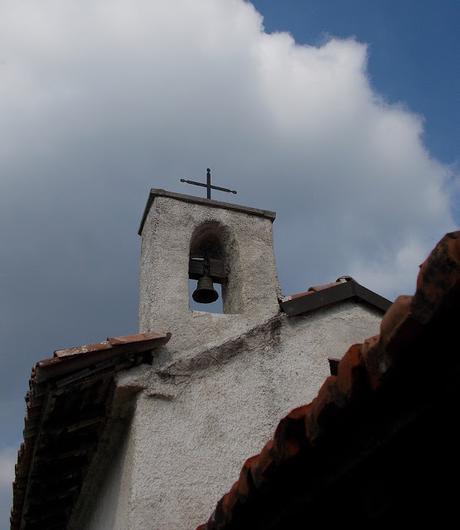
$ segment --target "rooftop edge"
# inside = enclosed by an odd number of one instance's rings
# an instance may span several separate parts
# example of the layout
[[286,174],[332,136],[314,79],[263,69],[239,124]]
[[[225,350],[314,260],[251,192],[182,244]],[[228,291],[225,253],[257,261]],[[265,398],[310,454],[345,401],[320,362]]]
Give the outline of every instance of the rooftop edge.
[[236,204],[213,200],[169,191],[162,189],[151,188],[148,199],[143,213],[138,233],[138,235],[141,235],[145,221],[155,198],[156,197],[165,197],[174,199],[185,202],[197,204],[214,208],[221,208],[240,212],[255,216],[266,218],[273,222],[276,217],[276,213],[272,211],[249,207]]

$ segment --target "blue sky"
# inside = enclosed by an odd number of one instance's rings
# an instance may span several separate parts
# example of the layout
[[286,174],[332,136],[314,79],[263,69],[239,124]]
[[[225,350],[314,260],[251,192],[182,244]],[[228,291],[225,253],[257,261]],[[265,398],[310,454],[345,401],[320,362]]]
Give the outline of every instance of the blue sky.
[[289,31],[299,43],[317,44],[332,36],[344,38],[352,37],[369,44],[369,61],[368,68],[371,82],[378,92],[389,102],[400,102],[411,110],[423,116],[425,120],[425,142],[435,156],[447,164],[459,163],[460,137],[460,42],[459,36],[460,2],[456,0],[329,0],[325,1],[285,0],[253,0],[253,5],[264,15],[264,25],[267,31]]
[[413,292],[418,265],[444,233],[459,224],[459,111],[460,83],[458,26],[460,2],[452,0],[302,0],[256,0],[252,6],[242,0],[60,0],[3,0],[0,4],[0,224],[0,331],[2,338],[0,385],[0,515],[0,527],[5,527],[9,509],[11,472],[22,435],[25,394],[32,364],[60,349],[137,331],[138,225],[150,187],[193,193],[179,178],[200,178],[211,166],[215,184],[239,189],[232,201],[278,212],[274,230],[277,265],[283,292],[288,294],[350,274],[367,287],[388,297]]

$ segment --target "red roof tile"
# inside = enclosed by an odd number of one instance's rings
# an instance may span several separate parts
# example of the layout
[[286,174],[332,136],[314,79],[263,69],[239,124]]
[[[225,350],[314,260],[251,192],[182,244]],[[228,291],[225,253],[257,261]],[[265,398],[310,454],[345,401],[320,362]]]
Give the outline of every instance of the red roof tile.
[[170,334],[154,333],[143,333],[129,336],[109,338],[100,343],[56,351],[53,357],[38,362],[33,369],[29,385],[30,389],[26,397],[27,409],[24,432],[24,441],[19,449],[13,491],[13,505],[11,515],[11,530],[65,528],[73,504],[79,492],[110,408],[114,376],[116,372],[151,360],[152,351],[169,341]]
[[[324,454],[323,463],[335,454],[329,451],[335,433],[348,432],[344,440],[355,430],[359,431],[366,421],[378,422],[383,409],[379,401],[392,403],[392,415],[396,417],[407,401],[409,408],[417,405],[417,399],[409,394],[417,392],[423,402],[426,397],[426,378],[431,376],[434,366],[430,366],[433,345],[448,344],[447,329],[451,332],[460,304],[460,231],[445,236],[422,265],[417,280],[417,289],[414,296],[400,296],[386,313],[381,323],[380,334],[365,341],[351,346],[340,361],[337,376],[328,377],[311,403],[294,410],[279,423],[273,437],[259,454],[245,461],[238,480],[220,501],[208,522],[198,527],[198,530],[229,530],[235,528],[256,528],[249,521],[258,520],[257,528],[286,528],[272,522],[266,526],[260,522],[269,503],[260,508],[263,497],[277,501],[270,492],[275,490],[279,477],[287,472],[289,477],[295,477],[289,469],[290,463],[307,462],[298,482],[313,495],[324,479],[316,461],[319,454]],[[416,360],[424,366],[418,370],[418,377],[410,377],[411,368]],[[308,481],[308,470],[316,479],[311,485]],[[366,417],[357,411],[371,410]],[[396,419],[393,429],[398,429],[400,420]],[[374,447],[379,447],[379,439],[373,441]],[[279,490],[277,496],[284,496],[283,490]],[[344,431],[349,423],[352,431]]]
[[338,303],[350,300],[364,303],[382,312],[386,311],[391,304],[389,300],[373,292],[359,284],[351,276],[343,276],[338,278],[335,282],[311,287],[307,291],[294,294],[284,297],[280,301],[281,308],[288,316],[294,316],[307,313],[319,309]]
[[354,281],[352,277],[348,276],[343,276],[338,278],[335,282],[331,282],[326,284],[317,285],[309,287],[307,291],[305,291],[286,296],[282,298],[282,302],[286,302],[295,299],[300,298],[311,295],[316,292],[317,292],[332,288],[337,286],[348,281]]

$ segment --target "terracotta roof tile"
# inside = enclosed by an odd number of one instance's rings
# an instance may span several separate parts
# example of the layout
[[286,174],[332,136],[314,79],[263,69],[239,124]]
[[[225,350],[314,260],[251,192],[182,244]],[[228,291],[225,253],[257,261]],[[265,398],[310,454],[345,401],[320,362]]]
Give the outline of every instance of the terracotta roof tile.
[[351,276],[343,276],[338,278],[335,282],[310,287],[307,291],[297,293],[284,297],[280,301],[281,308],[288,316],[294,316],[307,313],[341,302],[352,300],[364,303],[382,312],[386,311],[391,304],[389,300],[373,292],[359,284]]
[[[445,313],[452,319],[452,311],[460,304],[460,232],[449,233],[441,240],[421,267],[417,281],[417,290],[414,296],[400,296],[386,313],[381,324],[380,335],[369,338],[362,344],[355,344],[350,347],[339,363],[337,376],[329,376],[320,389],[316,398],[309,404],[295,409],[280,422],[272,439],[266,444],[261,453],[247,460],[244,465],[239,479],[219,502],[208,523],[199,526],[197,530],[222,530],[251,527],[240,523],[249,520],[252,506],[257,506],[262,494],[274,488],[279,474],[291,462],[319,450],[326,451],[328,446],[325,441],[336,431],[339,424],[343,427],[350,420],[353,410],[364,410],[371,406],[370,418],[378,418],[379,410],[375,400],[382,395],[390,396],[396,387],[395,381],[407,379],[414,356],[413,345],[435,340],[432,334],[443,327]],[[425,382],[410,379],[411,385],[421,388],[421,395],[426,396]],[[359,413],[353,421],[363,422]],[[381,395],[380,388],[385,388],[385,393]],[[425,372],[431,374],[429,365]],[[401,392],[410,392],[403,387]],[[244,513],[248,514],[244,520]]]
[[339,285],[348,281],[353,280],[353,278],[347,276],[343,276],[339,278],[334,282],[331,282],[326,284],[322,284],[309,287],[308,290],[283,297],[281,301],[285,302],[302,297],[311,295],[316,292],[318,292],[335,287]]
[[65,528],[72,505],[84,480],[84,475],[95,449],[109,409],[114,375],[117,371],[150,361],[153,350],[167,342],[171,334],[144,333],[130,336],[110,338],[100,343],[55,351],[53,357],[40,361],[33,367],[26,398],[27,412],[24,423],[24,440],[19,448],[13,487],[13,505],[11,515],[11,530],[22,530],[44,528]]
[[52,359],[47,359],[39,362],[39,366],[45,366],[51,363],[51,361],[56,362],[56,358],[70,357],[70,356],[83,354],[98,351],[111,349],[112,345],[111,345],[108,340],[97,343],[84,345],[55,351]]

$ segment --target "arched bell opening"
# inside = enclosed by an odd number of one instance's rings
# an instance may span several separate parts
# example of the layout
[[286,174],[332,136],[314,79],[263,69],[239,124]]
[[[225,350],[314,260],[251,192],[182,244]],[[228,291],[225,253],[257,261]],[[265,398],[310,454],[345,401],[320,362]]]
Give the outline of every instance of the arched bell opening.
[[216,313],[225,313],[225,306],[226,289],[229,273],[229,263],[227,250],[229,239],[227,231],[224,226],[218,223],[209,222],[202,225],[196,229],[192,237],[190,247],[189,269],[190,305],[191,309],[196,309]]

